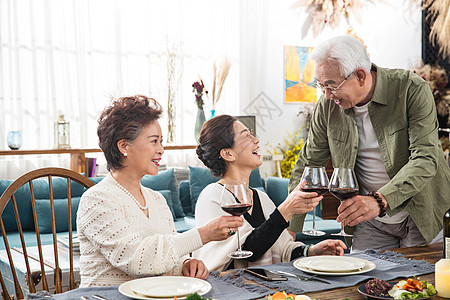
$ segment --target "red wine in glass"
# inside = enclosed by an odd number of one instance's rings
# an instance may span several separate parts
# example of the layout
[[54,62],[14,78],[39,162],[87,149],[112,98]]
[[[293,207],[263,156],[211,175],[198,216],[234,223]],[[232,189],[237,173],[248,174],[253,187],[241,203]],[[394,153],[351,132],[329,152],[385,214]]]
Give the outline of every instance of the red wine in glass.
[[329,190],[331,194],[340,200],[341,202],[353,197],[354,196],[358,194],[358,189],[346,188],[332,188]]
[[[240,182],[228,182],[223,184],[223,188],[221,196],[220,205],[223,210],[228,213],[235,216],[239,216],[249,211],[252,206],[252,200],[248,186],[244,183]],[[235,259],[244,259],[249,257],[253,255],[253,252],[246,250],[242,250],[240,242],[239,230],[237,230],[237,241],[238,249],[232,253],[228,254],[229,257]]]
[[[353,169],[347,168],[335,168],[331,177],[329,185],[329,190],[331,194],[337,198],[342,202],[358,194],[358,185],[355,173],[354,173]],[[341,231],[336,234],[331,235],[346,236],[351,237],[352,235],[345,233],[343,224],[341,221]]]
[[316,192],[318,195],[319,196],[324,194],[329,191],[328,187],[326,188],[302,188],[301,190],[305,192]]
[[[328,191],[328,185],[329,183],[325,168],[324,167],[310,166],[306,166],[303,172],[301,180],[302,186],[301,190],[304,192],[316,192],[320,196],[324,194]],[[306,230],[301,233],[306,235],[317,236],[321,236],[327,234],[322,231],[316,230],[315,225],[316,206],[313,209],[313,225],[312,230]]]
[[251,207],[253,205],[249,204],[233,204],[229,205],[225,205],[220,207],[226,212],[234,216],[240,216],[247,212]]

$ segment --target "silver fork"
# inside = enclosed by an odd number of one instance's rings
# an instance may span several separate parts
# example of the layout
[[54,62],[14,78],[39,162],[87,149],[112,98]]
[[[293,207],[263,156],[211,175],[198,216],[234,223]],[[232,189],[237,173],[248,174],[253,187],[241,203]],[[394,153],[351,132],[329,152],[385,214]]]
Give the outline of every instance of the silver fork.
[[312,280],[321,282],[329,284],[331,283],[329,282],[316,277],[318,275],[313,275],[307,276],[299,275],[282,271],[274,271],[277,273],[285,275],[294,277],[298,279],[300,281],[305,281]]

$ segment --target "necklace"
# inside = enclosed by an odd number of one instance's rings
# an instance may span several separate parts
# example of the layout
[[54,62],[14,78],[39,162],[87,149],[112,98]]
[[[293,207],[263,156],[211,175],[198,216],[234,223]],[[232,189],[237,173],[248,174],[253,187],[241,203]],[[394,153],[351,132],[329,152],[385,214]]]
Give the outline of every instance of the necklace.
[[111,176],[116,185],[127,194],[130,198],[134,200],[134,201],[141,210],[145,210],[148,208],[146,200],[143,194],[141,189],[140,188],[140,192],[145,202],[145,204],[144,206],[140,204],[134,196],[126,189],[116,181],[112,174],[111,175]]

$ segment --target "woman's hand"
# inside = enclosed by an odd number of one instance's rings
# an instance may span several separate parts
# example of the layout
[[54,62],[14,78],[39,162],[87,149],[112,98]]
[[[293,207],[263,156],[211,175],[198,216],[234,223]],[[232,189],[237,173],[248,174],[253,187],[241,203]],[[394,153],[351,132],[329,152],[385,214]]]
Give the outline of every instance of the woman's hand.
[[184,276],[205,279],[209,276],[209,271],[201,260],[193,259],[188,259],[183,263],[182,270],[182,275]]
[[291,192],[283,203],[278,206],[278,209],[286,221],[289,221],[291,217],[295,214],[301,214],[306,213],[313,210],[319,203],[323,198],[323,196],[318,196],[317,192],[305,192],[301,191],[301,187],[303,187],[305,183],[305,180],[297,185],[295,189]]
[[348,249],[346,245],[343,241],[339,240],[324,240],[315,245],[311,246],[308,250],[308,256],[325,255],[335,255],[342,256],[344,253],[344,249]]
[[243,223],[243,218],[236,216],[221,216],[211,221],[202,227],[198,228],[203,244],[205,244],[211,241],[219,241],[224,240],[228,238],[234,234]]

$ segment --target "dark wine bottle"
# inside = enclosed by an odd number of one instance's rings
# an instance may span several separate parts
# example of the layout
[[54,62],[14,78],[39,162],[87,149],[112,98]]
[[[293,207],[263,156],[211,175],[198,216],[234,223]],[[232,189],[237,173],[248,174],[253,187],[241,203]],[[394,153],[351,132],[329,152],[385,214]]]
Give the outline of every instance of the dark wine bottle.
[[443,241],[444,245],[443,249],[444,249],[443,257],[447,259],[450,259],[450,209],[444,214],[443,223]]

